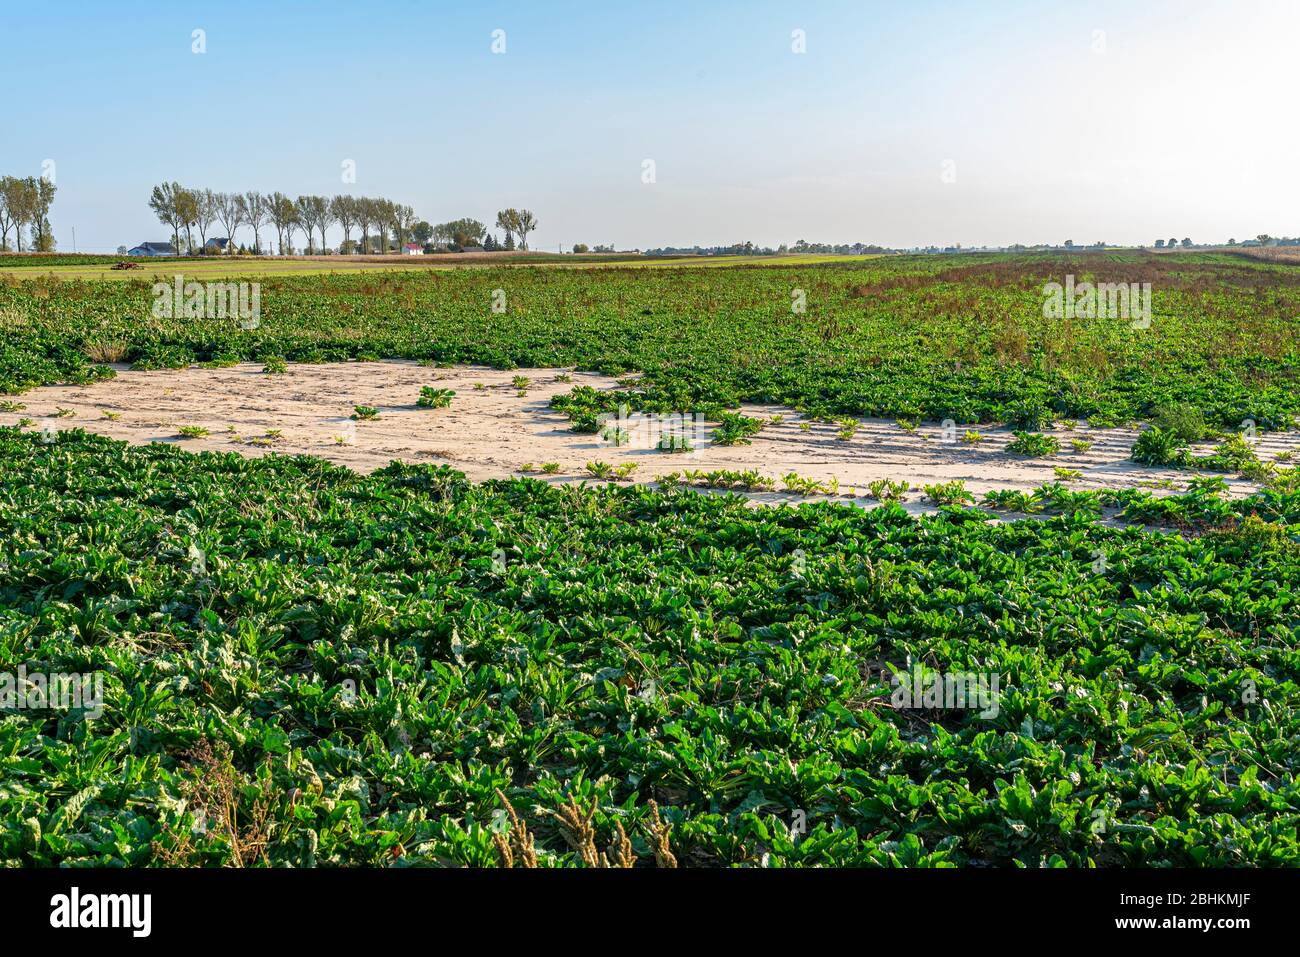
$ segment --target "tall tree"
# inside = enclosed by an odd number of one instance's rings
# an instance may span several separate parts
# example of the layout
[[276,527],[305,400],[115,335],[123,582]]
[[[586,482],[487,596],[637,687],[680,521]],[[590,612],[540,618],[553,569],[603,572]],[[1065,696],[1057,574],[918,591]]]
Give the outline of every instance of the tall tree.
[[299,196],[297,204],[304,229],[307,234],[309,247],[314,246],[314,240],[311,235],[313,229],[319,232],[321,239],[321,245],[319,252],[324,253],[326,248],[326,231],[332,220],[330,209],[330,201],[325,196]]
[[395,231],[395,237],[399,249],[403,246],[416,220],[416,216],[412,207],[400,204],[393,204],[392,219]]
[[21,252],[22,228],[25,221],[25,190],[23,180],[10,176],[0,177],[0,248],[8,249],[7,236],[10,228],[14,228],[17,250]]
[[32,204],[33,209],[32,241],[35,252],[53,252],[56,247],[48,218],[48,213],[58,187],[50,180],[42,176],[39,180],[33,180]]
[[0,178],[0,251],[9,251],[8,232],[11,227],[12,219],[8,209],[7,193],[5,187],[10,177],[7,176]]
[[286,236],[291,251],[293,231],[298,222],[298,210],[293,200],[279,192],[273,192],[268,199],[268,214],[277,231],[279,255],[286,255]]
[[333,219],[341,227],[343,234],[343,243],[340,248],[343,253],[349,252],[351,247],[351,232],[357,221],[356,203],[352,196],[344,195],[336,195],[330,201],[330,212]]
[[236,193],[213,193],[214,213],[217,220],[226,231],[227,245],[227,253],[233,253],[235,248],[235,234],[238,228],[245,219],[246,211],[243,197]]
[[176,190],[174,198],[176,213],[181,222],[186,234],[186,247],[189,254],[193,254],[192,230],[197,225],[199,216],[199,198],[194,191],[181,187]]
[[514,249],[513,237],[518,231],[518,210],[511,208],[500,211],[497,216],[496,227],[504,231],[506,238],[507,248]]
[[195,195],[197,203],[197,217],[196,222],[200,235],[200,247],[205,249],[207,240],[206,233],[214,221],[218,221],[218,194],[210,189],[204,188],[189,191]]
[[179,184],[172,182],[154,186],[148,204],[162,224],[172,227],[173,233],[173,247],[176,252],[180,253],[179,233],[183,223],[177,208],[177,194],[181,192]]
[[375,223],[378,233],[380,254],[386,254],[388,250],[388,230],[392,226],[395,216],[395,204],[386,199],[381,198],[373,200],[374,205]]
[[283,204],[282,212],[289,255],[294,255],[293,237],[297,229],[302,226],[301,210],[297,206],[296,202],[286,197]]
[[362,233],[361,250],[363,254],[370,254],[369,235],[369,226],[375,222],[375,216],[373,202],[369,197],[359,197],[353,201],[357,224]]
[[528,234],[536,229],[537,222],[535,217],[532,212],[526,209],[518,210],[517,228],[520,238],[520,248],[524,250],[528,250],[527,238]]
[[304,251],[308,254],[314,253],[314,239],[312,233],[314,226],[314,209],[312,205],[312,197],[301,195],[294,201],[298,211],[298,220],[306,234],[307,243]]
[[455,247],[477,246],[481,245],[486,229],[485,224],[468,217],[442,224],[435,229],[435,233]]
[[268,222],[269,214],[269,201],[260,192],[250,191],[243,195],[241,204],[244,212],[244,222],[254,230],[254,252],[261,255],[260,240],[260,228]]

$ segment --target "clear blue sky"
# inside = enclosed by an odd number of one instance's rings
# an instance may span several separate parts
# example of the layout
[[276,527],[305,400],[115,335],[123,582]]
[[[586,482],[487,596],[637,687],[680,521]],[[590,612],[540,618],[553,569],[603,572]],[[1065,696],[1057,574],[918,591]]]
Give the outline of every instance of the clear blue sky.
[[[104,251],[167,235],[145,205],[152,184],[166,179],[215,189],[380,195],[410,204],[430,223],[467,215],[489,222],[504,205],[530,207],[539,219],[534,248],[609,241],[622,248],[734,242],[859,241],[892,245],[1061,241],[1149,242],[1160,235],[1209,240],[1300,232],[1300,124],[1296,124],[1295,69],[1300,3],[1268,0],[1108,2],[721,2],[325,2],[2,2],[0,84],[4,96],[0,173],[37,176],[51,159],[59,191],[51,218],[60,248]],[[356,185],[341,183],[342,161],[356,161]],[[206,54],[191,52],[195,29],[206,31]],[[491,52],[495,29],[506,31],[506,53]],[[806,53],[792,52],[793,30],[805,31]],[[645,159],[655,161],[656,183],[641,182]]]

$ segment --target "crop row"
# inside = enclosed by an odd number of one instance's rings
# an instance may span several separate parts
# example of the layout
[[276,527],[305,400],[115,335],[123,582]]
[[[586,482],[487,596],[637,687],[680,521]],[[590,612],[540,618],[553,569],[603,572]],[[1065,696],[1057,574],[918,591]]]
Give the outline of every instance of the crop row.
[[[870,512],[830,502],[753,509],[740,497],[630,486],[556,487],[529,479],[473,484],[446,468],[397,464],[365,477],[315,459],[188,453],[170,446],[134,447],[78,432],[43,437],[0,429],[0,672],[103,674],[103,713],[13,708],[0,715],[0,861],[33,864],[427,864],[491,866],[532,861],[517,837],[527,827],[542,867],[613,861],[688,865],[1297,864],[1300,563],[1296,492],[1274,491],[1214,515],[1208,534],[1184,537],[1104,524],[1044,492],[1040,505],[1063,515],[1009,523],[963,508],[918,518],[891,504]],[[891,673],[995,676],[997,706],[966,710],[947,701],[896,702]]]

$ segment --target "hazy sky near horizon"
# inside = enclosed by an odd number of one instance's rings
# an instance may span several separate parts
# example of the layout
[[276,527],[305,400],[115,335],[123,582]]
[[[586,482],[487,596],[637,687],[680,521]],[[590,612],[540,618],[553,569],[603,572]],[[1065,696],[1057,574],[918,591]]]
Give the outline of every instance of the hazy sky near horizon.
[[[1300,233],[1300,130],[1295,89],[1300,0],[1226,0],[915,2],[513,2],[103,2],[0,2],[1,174],[39,175],[51,159],[58,193],[50,218],[61,250],[102,251],[168,236],[146,206],[151,185],[166,180],[221,190],[376,195],[407,203],[431,223],[469,215],[490,224],[505,205],[530,208],[540,221],[533,248],[608,243],[624,248],[726,243],[865,242],[892,246],[1061,242],[1149,243],[1159,236],[1211,241]],[[505,53],[493,53],[493,30],[505,30]],[[341,181],[346,160],[356,162],[356,184]],[[196,29],[205,31],[206,53],[192,53]],[[644,161],[654,160],[655,182],[643,182]],[[806,52],[794,52],[796,29],[804,32]]]

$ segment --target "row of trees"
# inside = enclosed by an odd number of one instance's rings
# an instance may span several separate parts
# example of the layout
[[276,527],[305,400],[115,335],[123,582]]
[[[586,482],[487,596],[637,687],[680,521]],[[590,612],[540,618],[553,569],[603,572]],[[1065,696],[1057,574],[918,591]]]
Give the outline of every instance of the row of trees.
[[[528,210],[507,209],[499,212],[496,224],[506,232],[506,241],[499,244],[480,221],[465,218],[434,226],[417,219],[412,207],[382,198],[308,195],[291,198],[281,193],[227,193],[184,187],[174,182],[155,185],[148,203],[160,221],[172,230],[175,248],[195,252],[194,235],[197,231],[200,247],[206,245],[209,231],[217,224],[225,231],[228,252],[234,253],[236,231],[245,227],[253,231],[253,252],[261,253],[261,232],[271,226],[275,230],[279,254],[292,253],[295,234],[305,233],[308,253],[329,251],[326,231],[337,225],[344,235],[340,249],[344,254],[388,252],[390,236],[399,250],[409,239],[423,245],[436,241],[455,248],[480,245],[490,249],[515,249],[518,235],[520,248],[527,249],[527,235],[536,228],[536,217]],[[353,233],[360,233],[360,242],[353,242]]]
[[54,252],[55,244],[48,216],[56,191],[54,183],[43,177],[20,178],[3,175],[0,179],[0,251],[10,251],[9,234],[13,230],[17,252],[23,251],[23,228],[29,229],[29,251]]
[[[344,251],[386,251],[390,232],[400,246],[412,233],[416,220],[412,207],[381,198],[309,195],[292,198],[280,192],[265,194],[259,192],[229,193],[184,187],[174,182],[154,186],[148,203],[160,222],[172,229],[175,248],[195,251],[194,235],[197,231],[200,246],[206,245],[208,233],[215,224],[225,231],[228,252],[234,252],[237,230],[247,227],[253,232],[253,251],[261,253],[261,233],[269,227],[275,230],[279,254],[291,252],[296,234],[303,232],[309,252],[328,250],[326,231],[337,224],[344,233]],[[361,244],[353,244],[352,233],[360,231]],[[377,248],[370,243],[373,230]],[[185,234],[184,248],[180,237]]]

